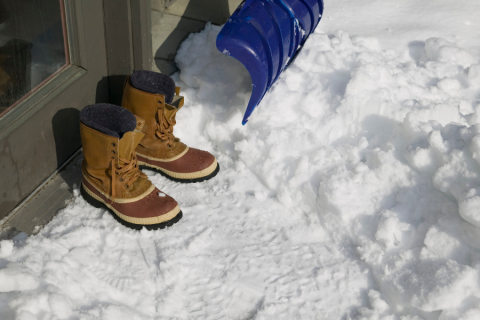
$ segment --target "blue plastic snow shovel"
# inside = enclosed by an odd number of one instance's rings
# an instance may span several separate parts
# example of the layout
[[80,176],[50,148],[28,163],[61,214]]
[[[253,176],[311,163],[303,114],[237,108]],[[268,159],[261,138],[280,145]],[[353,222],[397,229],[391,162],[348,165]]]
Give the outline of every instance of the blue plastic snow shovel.
[[323,0],[244,0],[239,6],[222,29],[216,39],[216,46],[223,53],[239,60],[249,71],[252,81],[252,94],[245,113],[242,123],[246,124],[250,115],[287,66],[293,59],[308,37],[315,29],[323,15]]

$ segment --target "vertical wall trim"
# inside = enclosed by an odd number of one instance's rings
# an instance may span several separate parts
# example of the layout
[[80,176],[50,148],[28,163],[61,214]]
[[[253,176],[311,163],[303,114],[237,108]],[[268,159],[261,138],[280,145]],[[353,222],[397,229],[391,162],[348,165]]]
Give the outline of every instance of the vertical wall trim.
[[120,105],[121,103],[123,84],[126,76],[130,74],[133,70],[133,52],[131,28],[131,23],[130,0],[104,0],[104,17],[108,74],[109,92],[109,99],[111,103]]
[[151,0],[131,0],[132,24],[132,37],[133,47],[134,69],[137,70],[152,70],[152,60],[153,62],[152,45],[151,20]]
[[126,76],[130,75],[134,69],[141,69],[152,70],[152,48],[151,25],[151,0],[104,0],[105,28],[106,35],[108,75],[110,102],[114,104],[120,105],[123,91],[123,86]]

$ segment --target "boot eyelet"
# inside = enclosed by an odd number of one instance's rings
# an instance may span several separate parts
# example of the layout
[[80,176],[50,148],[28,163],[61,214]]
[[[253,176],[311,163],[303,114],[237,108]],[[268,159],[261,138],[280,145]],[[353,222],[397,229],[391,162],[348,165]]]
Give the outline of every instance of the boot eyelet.
[[123,178],[119,178],[119,181],[122,182],[124,181]]
[[113,150],[110,152],[113,154],[117,153]]
[[114,143],[110,144],[113,146],[111,147],[116,147],[116,144]]
[[158,101],[159,104],[162,104],[162,101]]
[[115,159],[116,158],[112,156],[111,159]]
[[127,190],[128,189],[131,187],[128,185],[125,186]]

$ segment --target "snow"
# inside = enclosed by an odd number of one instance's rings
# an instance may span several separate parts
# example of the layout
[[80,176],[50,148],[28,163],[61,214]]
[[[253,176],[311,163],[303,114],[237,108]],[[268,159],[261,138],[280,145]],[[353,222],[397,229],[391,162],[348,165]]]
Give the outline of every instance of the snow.
[[480,21],[478,17],[480,10],[480,2],[472,0],[431,0],[419,1],[409,0],[405,1],[391,0],[342,0],[330,1],[326,0],[324,14],[319,26],[325,33],[333,33],[340,29],[345,31],[354,36],[367,35],[379,39],[382,43],[384,48],[395,49],[399,53],[416,56],[422,49],[422,42],[429,38],[440,37],[452,41],[457,41],[461,47],[465,49],[476,57],[480,56],[480,44],[478,40],[480,36]]
[[178,200],[185,217],[172,228],[151,232],[130,230],[118,224],[105,210],[90,207],[75,190],[75,199],[36,235],[27,238],[24,234],[0,242],[0,319],[348,319],[443,320],[480,319],[480,53],[478,19],[480,4],[475,1],[343,1],[327,2],[323,20],[291,66],[283,74],[244,127],[240,124],[252,86],[248,73],[237,61],[215,50],[215,39],[221,27],[209,25],[202,32],[188,36],[175,58],[182,71],[174,76],[187,101],[177,118],[176,134],[189,145],[213,151],[222,167],[217,177],[201,184],[188,185],[172,183],[153,171],[145,171],[158,188]]

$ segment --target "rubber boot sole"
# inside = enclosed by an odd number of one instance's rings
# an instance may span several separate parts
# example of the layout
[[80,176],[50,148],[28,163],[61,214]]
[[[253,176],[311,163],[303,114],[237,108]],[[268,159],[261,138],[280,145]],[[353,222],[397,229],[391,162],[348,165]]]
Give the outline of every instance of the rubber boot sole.
[[140,230],[144,227],[148,230],[154,230],[163,229],[171,226],[179,221],[183,216],[182,210],[175,217],[170,220],[161,223],[148,225],[136,224],[131,223],[124,220],[119,217],[109,208],[102,202],[94,198],[85,191],[82,184],[80,188],[82,197],[91,205],[96,208],[103,208],[107,210],[114,218],[116,220],[121,224],[131,229]]
[[181,183],[193,183],[202,182],[210,179],[216,176],[220,170],[220,166],[217,162],[217,166],[215,170],[210,174],[206,176],[198,178],[186,179],[182,179],[173,177],[169,175],[160,169],[159,169],[152,165],[145,165],[143,164],[138,167],[142,170],[147,169],[152,169],[158,172],[163,176],[173,181]]

